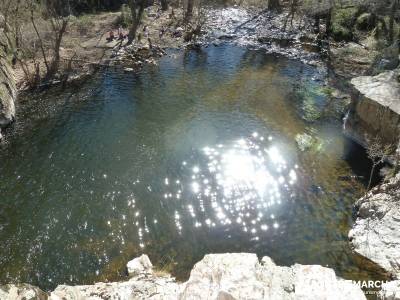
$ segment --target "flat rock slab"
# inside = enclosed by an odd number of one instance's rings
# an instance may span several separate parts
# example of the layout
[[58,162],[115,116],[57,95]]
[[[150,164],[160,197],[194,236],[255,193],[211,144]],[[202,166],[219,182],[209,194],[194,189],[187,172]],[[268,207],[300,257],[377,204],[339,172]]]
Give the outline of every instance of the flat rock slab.
[[394,71],[388,71],[380,74],[376,76],[362,76],[351,79],[351,84],[363,95],[371,100],[376,102],[385,107],[387,107],[396,113],[400,115],[400,80],[399,82],[400,70],[396,70]]
[[388,145],[397,146],[400,138],[400,84],[399,80],[400,72],[400,68],[392,71],[387,71],[376,76],[363,76],[354,78],[350,81],[352,86],[351,93],[352,100],[344,124],[344,132],[355,141],[367,148],[378,137],[382,146]]

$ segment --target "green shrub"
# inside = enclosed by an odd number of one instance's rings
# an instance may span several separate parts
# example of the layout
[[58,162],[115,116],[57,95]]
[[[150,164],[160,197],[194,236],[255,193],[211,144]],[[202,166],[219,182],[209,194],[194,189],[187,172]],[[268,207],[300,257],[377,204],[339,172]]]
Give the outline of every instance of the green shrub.
[[358,12],[358,8],[352,7],[353,8],[337,9],[339,8],[333,10],[331,24],[331,32],[334,39],[338,41],[348,41],[352,40],[353,36],[353,28],[356,20],[356,16]]

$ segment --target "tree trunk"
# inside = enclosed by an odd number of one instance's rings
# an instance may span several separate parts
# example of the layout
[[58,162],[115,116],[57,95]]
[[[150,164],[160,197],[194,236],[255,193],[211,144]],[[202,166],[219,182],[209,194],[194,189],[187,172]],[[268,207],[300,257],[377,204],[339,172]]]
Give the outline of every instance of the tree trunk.
[[132,24],[129,31],[128,36],[128,40],[127,44],[131,44],[135,39],[136,35],[136,32],[140,24],[143,13],[145,6],[145,0],[129,0],[128,3],[129,6],[131,11],[132,20]]
[[65,18],[63,18],[60,29],[58,28],[53,24],[56,36],[55,41],[54,50],[53,48],[54,53],[54,57],[51,64],[48,74],[45,76],[48,78],[52,77],[58,70],[59,69],[60,61],[60,49],[63,36],[66,30],[68,24],[68,20]]
[[391,6],[390,8],[390,12],[389,29],[389,42],[392,44],[394,40],[394,20],[396,12],[397,6],[397,4],[398,0],[392,0]]
[[268,0],[268,6],[267,6],[269,10],[274,10],[279,11],[281,8],[279,0]]
[[185,17],[185,21],[186,23],[191,19],[193,15],[194,1],[195,0],[187,0],[187,5]]
[[161,0],[161,8],[164,12],[165,11],[168,9],[168,0]]
[[332,9],[331,7],[328,11],[327,15],[326,16],[326,36],[330,36],[330,35],[332,31]]
[[37,36],[39,40],[39,43],[43,58],[44,62],[44,63],[46,67],[47,72],[49,72],[50,68],[49,63],[48,64],[46,53],[43,44],[42,39],[39,32],[35,22],[34,19],[33,8],[31,11],[31,18],[30,18],[34,29]]
[[376,162],[373,162],[373,165],[371,170],[368,184],[367,188],[367,192],[371,189],[373,176],[375,172],[375,169],[377,165]]

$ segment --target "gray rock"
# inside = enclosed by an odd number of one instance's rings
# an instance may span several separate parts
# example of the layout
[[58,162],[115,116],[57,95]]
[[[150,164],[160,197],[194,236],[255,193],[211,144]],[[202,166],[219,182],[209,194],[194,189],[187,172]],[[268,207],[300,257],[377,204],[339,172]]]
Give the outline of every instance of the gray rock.
[[353,88],[351,105],[350,110],[344,124],[345,133],[362,145],[368,148],[368,141],[372,141],[377,135],[385,145],[389,144],[398,145],[400,134],[400,83],[399,81],[400,69],[385,72],[375,76],[364,76],[353,78],[351,82]]
[[398,281],[394,281],[386,283],[382,285],[382,288],[378,295],[378,299],[385,300],[400,300],[400,280],[396,280]]
[[131,276],[136,276],[142,274],[151,274],[153,266],[148,256],[144,254],[143,255],[128,262],[127,265],[128,274]]
[[[182,290],[180,294],[180,299],[333,299],[365,299],[363,292],[351,282],[336,278],[334,270],[315,265],[295,265],[291,267],[277,267],[269,257],[264,257],[260,263],[256,255],[247,253],[233,253],[231,254],[214,254],[206,255],[200,262],[195,265],[187,282],[182,285]],[[222,294],[224,298],[220,298]]]
[[368,75],[379,54],[377,51],[372,50],[368,50],[364,47],[355,43],[351,42],[342,47],[337,47],[331,46],[329,52],[331,61],[331,65],[335,72],[337,74],[345,78],[350,78],[362,75]]
[[369,192],[366,196],[357,201],[358,213],[357,218],[349,234],[350,241],[353,246],[355,251],[373,261],[391,273],[398,278],[400,278],[400,173],[388,182],[387,182]]
[[8,284],[9,285],[0,286],[0,299],[3,300],[46,300],[48,297],[48,295],[37,287],[27,284],[20,284],[16,285]]
[[[181,299],[217,300],[256,299],[300,299],[304,300],[311,299],[353,300],[366,299],[360,288],[350,282],[336,277],[333,270],[316,265],[295,265],[291,267],[282,267],[275,265],[271,258],[265,256],[260,263],[256,255],[248,253],[214,254],[207,255],[195,265],[187,282],[179,283],[169,276],[149,273],[141,273],[128,281],[109,283],[97,283],[93,285],[73,286],[59,285],[49,296],[49,300],[84,300],[117,299],[121,300],[140,299]],[[0,286],[0,300],[19,299],[14,298],[19,287],[10,285],[5,288]],[[48,296],[37,288],[29,286],[26,295],[33,295],[38,291],[46,297]],[[135,260],[134,265],[148,263],[148,257],[144,255]],[[25,298],[29,300],[44,300],[47,298]]]
[[[15,101],[17,93],[13,72],[9,64],[5,51],[4,47],[0,47],[0,127],[3,127],[11,123],[15,118]],[[0,24],[0,45],[8,45],[7,41],[4,35],[2,26],[6,26]]]
[[50,295],[49,300],[87,300],[116,299],[122,300],[141,299],[164,300],[177,299],[179,284],[169,277],[163,277],[147,276],[149,277],[135,278],[125,282],[103,283],[97,283],[93,285],[73,286],[59,285]]
[[299,148],[301,151],[305,151],[313,147],[315,140],[312,136],[306,133],[302,134],[297,134],[295,137],[295,139]]

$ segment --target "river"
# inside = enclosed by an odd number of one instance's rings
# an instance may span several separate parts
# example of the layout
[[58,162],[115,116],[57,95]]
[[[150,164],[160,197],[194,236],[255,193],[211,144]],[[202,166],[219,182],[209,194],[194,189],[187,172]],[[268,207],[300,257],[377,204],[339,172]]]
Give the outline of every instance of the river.
[[[124,278],[124,263],[145,252],[159,269],[171,272],[180,279],[185,279],[193,264],[209,252],[251,252],[272,257],[277,264],[290,265],[294,263],[317,264],[334,268],[338,275],[348,279],[378,278],[382,276],[378,268],[351,252],[346,236],[352,222],[352,203],[364,193],[365,185],[360,181],[339,179],[367,173],[359,168],[366,162],[354,163],[353,158],[356,147],[342,135],[341,119],[344,104],[329,96],[329,89],[324,85],[327,71],[276,55],[232,45],[220,45],[185,51],[171,51],[155,66],[149,65],[139,72],[127,73],[116,68],[99,73],[83,85],[62,91],[57,88],[20,97],[17,123],[0,151],[0,283],[28,282],[47,289],[62,283],[73,284]],[[312,145],[304,151],[299,150],[295,138],[305,133],[314,138]]]

